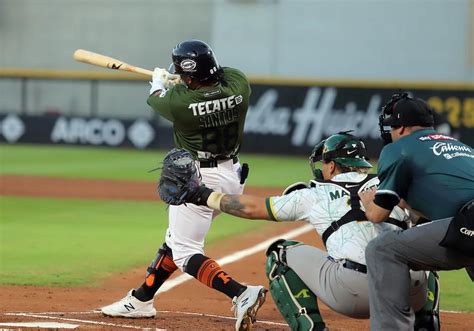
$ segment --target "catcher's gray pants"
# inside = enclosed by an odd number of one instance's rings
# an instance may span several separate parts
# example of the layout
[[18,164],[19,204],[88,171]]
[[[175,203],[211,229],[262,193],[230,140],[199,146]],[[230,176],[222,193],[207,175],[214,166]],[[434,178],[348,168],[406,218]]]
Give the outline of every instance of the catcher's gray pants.
[[414,322],[414,316],[413,311],[410,307],[407,289],[409,285],[409,268],[416,270],[452,270],[474,265],[474,258],[468,257],[453,250],[442,247],[437,244],[443,239],[452,218],[450,218],[435,221],[403,231],[384,233],[370,242],[366,249],[366,259],[368,270],[371,326],[371,330],[413,330]]
[[[286,256],[288,266],[292,268],[317,297],[333,310],[350,317],[365,319],[369,318],[369,308],[368,285],[367,275],[357,271],[343,267],[343,262],[329,260],[327,252],[308,245],[302,245],[288,248]],[[411,302],[415,310],[420,309],[426,301],[427,281],[425,272],[417,272],[413,274],[413,285],[410,291]]]

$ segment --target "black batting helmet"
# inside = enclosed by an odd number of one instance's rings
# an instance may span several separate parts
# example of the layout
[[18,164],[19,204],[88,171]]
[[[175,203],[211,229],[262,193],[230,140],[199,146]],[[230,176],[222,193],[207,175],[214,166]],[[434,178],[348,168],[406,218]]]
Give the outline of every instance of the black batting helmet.
[[180,43],[172,50],[172,58],[174,69],[174,73],[190,77],[201,82],[216,79],[218,78],[219,74],[222,70],[210,46],[204,42],[199,40],[188,40]]

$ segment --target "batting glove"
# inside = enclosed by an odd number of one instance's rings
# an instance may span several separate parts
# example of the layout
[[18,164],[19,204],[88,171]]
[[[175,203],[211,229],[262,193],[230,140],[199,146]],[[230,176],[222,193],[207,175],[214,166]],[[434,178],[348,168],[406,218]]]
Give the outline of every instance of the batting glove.
[[165,83],[168,72],[164,69],[160,68],[155,68],[153,72],[152,79],[150,83],[151,86],[150,91],[150,95],[156,91],[159,90],[164,90],[165,88]]

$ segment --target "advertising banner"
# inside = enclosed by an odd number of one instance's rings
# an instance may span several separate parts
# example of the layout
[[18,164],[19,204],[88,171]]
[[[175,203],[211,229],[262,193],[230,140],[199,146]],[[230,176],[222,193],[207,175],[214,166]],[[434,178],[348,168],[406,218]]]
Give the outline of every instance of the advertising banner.
[[[252,84],[251,104],[247,116],[242,152],[309,156],[314,145],[329,135],[342,131],[350,130],[365,141],[370,157],[377,157],[382,147],[378,124],[378,118],[381,107],[394,93],[400,91],[392,88],[316,86],[265,84]],[[163,119],[156,121],[145,119],[122,119],[91,117],[46,116],[26,116],[6,113],[0,115],[0,141],[12,143],[34,143],[88,145],[97,146],[170,149],[173,145],[173,136],[172,127]],[[474,98],[473,91],[453,90],[411,89],[412,95],[426,100],[435,111],[435,120],[437,129],[444,134],[450,135],[474,147]]]
[[168,148],[173,145],[173,138],[171,128],[164,128],[164,133],[154,122],[144,119],[125,120],[121,119],[54,116],[19,116],[15,114],[0,114],[0,141],[12,143],[31,143],[54,144],[81,145],[112,147],[128,147],[141,149],[148,148]]
[[[353,130],[353,134],[363,138],[367,145],[370,156],[377,157],[382,147],[379,130],[378,119],[382,105],[389,100],[392,94],[403,90],[388,88],[376,88],[342,87],[262,85],[254,84],[252,88],[251,108],[248,113],[245,129],[246,134],[242,151],[308,155],[316,143],[330,135],[340,131]],[[438,130],[445,134],[451,135],[470,145],[474,145],[474,96],[473,91],[433,90],[410,90],[413,96],[426,100],[435,111],[435,122]]]

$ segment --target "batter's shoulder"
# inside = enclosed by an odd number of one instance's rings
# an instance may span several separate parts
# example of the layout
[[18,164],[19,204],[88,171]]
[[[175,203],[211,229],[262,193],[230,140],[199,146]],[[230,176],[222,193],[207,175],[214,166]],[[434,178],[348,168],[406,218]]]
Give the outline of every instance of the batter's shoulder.
[[247,80],[247,76],[241,71],[238,69],[230,67],[225,67],[223,68],[224,72],[224,75],[228,77],[238,77]]

